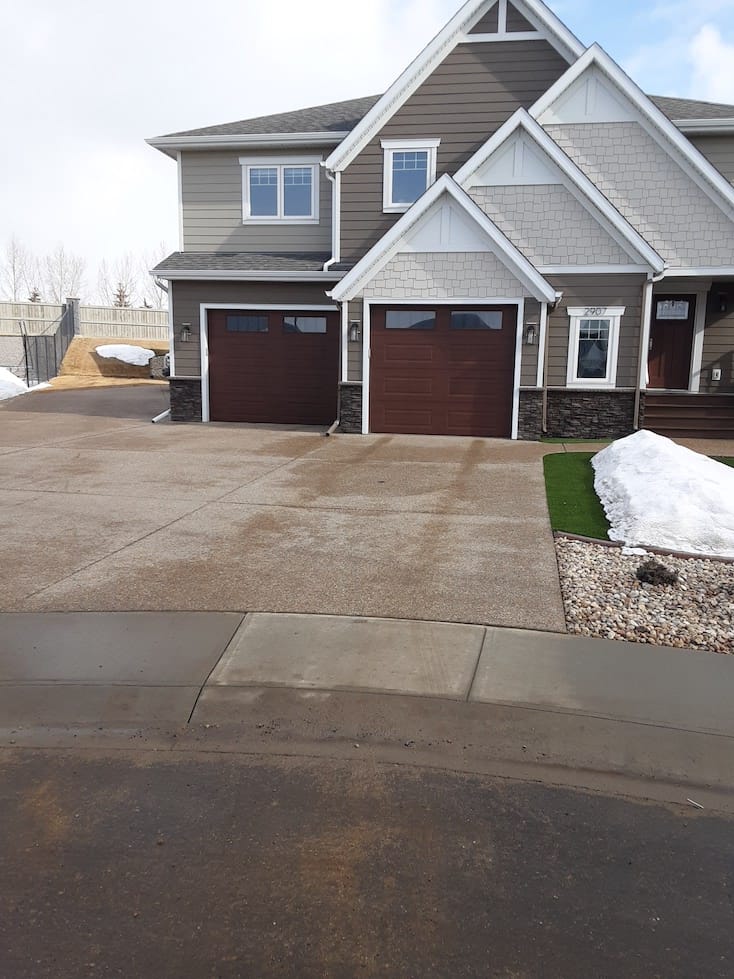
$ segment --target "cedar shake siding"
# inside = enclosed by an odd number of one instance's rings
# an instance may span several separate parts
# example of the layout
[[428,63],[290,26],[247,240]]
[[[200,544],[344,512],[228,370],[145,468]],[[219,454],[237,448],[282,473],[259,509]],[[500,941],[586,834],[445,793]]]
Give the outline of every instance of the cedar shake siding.
[[616,384],[617,388],[635,388],[638,380],[639,351],[643,293],[645,275],[614,275],[548,276],[548,280],[563,296],[555,309],[549,312],[548,349],[548,387],[566,387],[567,378],[570,324],[568,307],[577,307],[625,306],[626,311],[622,318],[619,345],[618,370]]
[[[218,303],[280,305],[329,305],[333,302],[324,294],[333,288],[336,283],[294,283],[280,282],[242,283],[212,280],[201,282],[172,282],[170,299],[173,313],[175,368],[176,377],[199,377],[201,373],[200,346],[200,304],[205,303]],[[183,323],[190,324],[192,336],[189,342],[181,342],[179,336]]]
[[734,183],[734,135],[694,135],[688,136],[689,141],[711,162],[728,181]]
[[195,151],[182,153],[182,177],[184,250],[194,252],[331,252],[332,216],[332,186],[320,166],[315,167],[319,183],[319,224],[292,224],[286,223],[269,225],[243,224],[243,169],[239,162],[240,157],[247,158],[281,159],[285,164],[290,159],[323,158],[322,148],[310,151],[307,147],[299,151],[244,149],[240,151]]
[[459,44],[396,113],[342,174],[342,260],[355,262],[390,229],[400,214],[383,214],[383,160],[382,139],[400,139],[441,138],[437,156],[437,176],[454,172],[520,107],[529,108],[568,68],[566,61],[545,40]]

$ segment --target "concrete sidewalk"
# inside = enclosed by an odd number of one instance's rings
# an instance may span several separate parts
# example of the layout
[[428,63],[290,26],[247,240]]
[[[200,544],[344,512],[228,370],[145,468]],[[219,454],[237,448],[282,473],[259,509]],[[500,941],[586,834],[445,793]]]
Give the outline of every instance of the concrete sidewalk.
[[5,726],[185,724],[212,709],[236,718],[246,712],[254,689],[272,688],[376,694],[547,710],[734,738],[734,658],[633,644],[456,624],[324,616],[221,613],[17,613],[0,614],[0,715]]

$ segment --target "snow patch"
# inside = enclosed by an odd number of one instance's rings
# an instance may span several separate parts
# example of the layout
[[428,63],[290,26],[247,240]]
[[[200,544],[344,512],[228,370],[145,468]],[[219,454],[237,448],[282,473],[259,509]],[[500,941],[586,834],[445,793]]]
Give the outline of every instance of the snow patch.
[[29,387],[20,379],[11,372],[5,368],[0,367],[0,401],[9,399],[31,392],[51,387],[49,383],[44,383]]
[[116,359],[130,365],[142,367],[147,366],[155,356],[155,352],[135,345],[117,344],[109,344],[96,347],[95,352],[101,357],[107,359]]
[[676,444],[671,440],[648,431],[640,431],[610,445],[591,460],[595,471],[595,488],[611,526],[609,538],[631,547],[648,546],[705,555],[734,558],[734,469]]

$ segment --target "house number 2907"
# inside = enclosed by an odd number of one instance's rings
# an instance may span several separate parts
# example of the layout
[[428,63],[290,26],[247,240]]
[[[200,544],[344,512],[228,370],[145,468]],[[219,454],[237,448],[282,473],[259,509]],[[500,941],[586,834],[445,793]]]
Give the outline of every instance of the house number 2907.
[[587,307],[585,310],[585,316],[600,316],[604,313],[605,309],[604,307]]

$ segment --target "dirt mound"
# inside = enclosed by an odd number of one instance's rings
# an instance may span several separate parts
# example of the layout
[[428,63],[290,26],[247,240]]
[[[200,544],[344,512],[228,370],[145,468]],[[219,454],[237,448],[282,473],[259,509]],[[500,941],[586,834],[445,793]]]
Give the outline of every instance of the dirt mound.
[[75,337],[72,341],[61,365],[59,372],[60,376],[116,378],[129,379],[150,379],[152,369],[148,366],[140,367],[127,364],[117,360],[101,358],[95,352],[96,347],[112,343],[140,346],[154,351],[158,357],[168,352],[169,346],[168,341],[154,341],[131,339],[114,339]]

